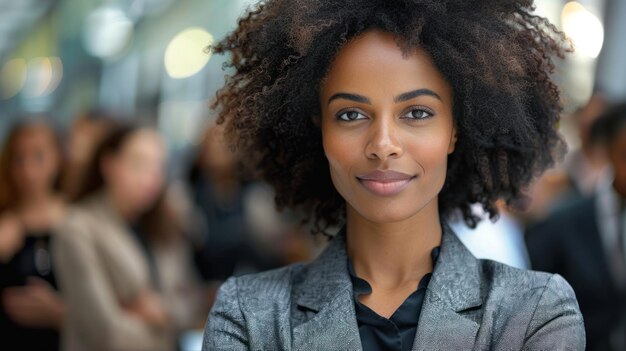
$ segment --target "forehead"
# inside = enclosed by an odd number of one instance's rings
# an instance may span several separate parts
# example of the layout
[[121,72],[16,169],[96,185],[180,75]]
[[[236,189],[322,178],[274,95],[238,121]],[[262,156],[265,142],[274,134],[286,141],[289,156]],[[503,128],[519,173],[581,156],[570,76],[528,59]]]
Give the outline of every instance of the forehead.
[[344,91],[358,92],[367,96],[386,95],[393,95],[420,88],[428,88],[438,93],[445,102],[451,103],[452,88],[435,65],[429,54],[421,48],[416,48],[407,54],[403,53],[392,33],[376,30],[370,30],[348,42],[338,53],[331,65],[322,88],[322,96],[327,96],[337,91]]
[[152,154],[156,153],[161,154],[164,150],[164,146],[159,134],[155,131],[148,129],[140,129],[132,133],[123,144],[120,149],[120,153],[129,153],[133,154],[138,153],[148,153]]
[[55,143],[53,132],[45,127],[41,126],[28,126],[19,132],[15,137],[15,143],[17,147],[24,146],[38,146],[44,144]]

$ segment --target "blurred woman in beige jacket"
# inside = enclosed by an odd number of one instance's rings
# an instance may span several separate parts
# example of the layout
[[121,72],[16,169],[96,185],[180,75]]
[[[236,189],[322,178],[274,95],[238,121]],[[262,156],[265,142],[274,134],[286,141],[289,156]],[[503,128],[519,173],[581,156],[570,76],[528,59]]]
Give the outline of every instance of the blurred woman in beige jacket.
[[67,351],[82,350],[147,350],[154,351],[175,349],[170,315],[156,288],[158,281],[150,253],[140,235],[147,217],[156,215],[154,209],[163,187],[164,179],[165,150],[161,140],[156,132],[148,128],[121,126],[113,129],[96,152],[89,170],[92,174],[86,177],[77,196],[76,205],[71,208],[64,222],[59,228],[57,238],[53,244],[53,249],[60,287],[68,305],[68,320],[62,332],[62,348]]

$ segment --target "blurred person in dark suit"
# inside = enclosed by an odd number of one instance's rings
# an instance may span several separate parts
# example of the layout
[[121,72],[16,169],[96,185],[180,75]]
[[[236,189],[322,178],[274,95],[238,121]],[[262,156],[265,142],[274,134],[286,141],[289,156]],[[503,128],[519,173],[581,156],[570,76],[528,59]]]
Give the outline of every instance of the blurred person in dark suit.
[[608,103],[601,91],[595,91],[586,104],[577,110],[570,116],[575,122],[580,142],[580,147],[567,155],[564,161],[563,169],[571,185],[571,190],[576,194],[583,196],[588,196],[593,194],[596,190],[597,184],[603,178],[603,173],[607,166],[607,160],[597,137],[594,132],[594,126],[602,114],[608,107]]
[[210,281],[222,281],[238,270],[244,269],[255,266],[255,256],[250,245],[250,228],[245,217],[244,200],[247,184],[241,181],[236,157],[221,140],[220,128],[212,126],[207,129],[199,146],[198,154],[189,174],[190,195],[193,201],[198,208],[203,227],[203,234],[201,246],[196,255],[197,264],[205,280]]
[[[273,195],[270,189],[254,179],[254,175],[242,171],[237,155],[230,150],[223,139],[223,126],[210,125],[206,131],[200,144],[198,154],[189,174],[190,195],[198,209],[204,233],[202,247],[197,255],[197,262],[206,280],[222,281],[233,274],[271,268],[284,264],[285,250],[276,248],[289,239],[279,233],[292,230],[286,215],[281,217],[274,208]],[[294,253],[287,249],[289,255],[296,255],[303,259],[310,258],[304,253]],[[305,248],[296,251],[307,251]]]
[[[571,132],[578,135],[580,145],[569,152],[566,156],[563,163],[547,171],[531,185],[529,208],[522,212],[518,211],[515,214],[519,221],[523,222],[527,227],[544,220],[554,212],[574,201],[593,195],[599,182],[606,177],[609,168],[600,134],[595,122],[607,108],[607,103],[601,91],[596,91],[591,97],[587,103],[563,119],[572,121],[571,127],[575,129]],[[562,126],[567,128],[567,123]]]
[[154,218],[163,218],[156,205],[163,189],[165,176],[164,172],[166,153],[161,137],[151,128],[134,125],[121,125],[113,128],[97,149],[66,218],[60,226],[52,247],[61,291],[67,302],[67,320],[62,331],[61,347],[67,351],[79,350],[148,350],[153,351],[173,349],[175,343],[172,328],[172,317],[163,298],[158,292],[159,280],[152,252],[146,249],[145,231],[151,228],[147,223],[153,223]]
[[626,262],[624,258],[626,219],[625,213],[626,185],[626,104],[622,104],[610,110],[596,121],[593,126],[594,134],[602,135],[606,149],[606,154],[613,171],[606,174],[605,178],[599,181],[593,196],[580,199],[562,208],[543,221],[530,228],[526,237],[532,268],[538,270],[561,274],[572,286],[577,296],[583,317],[585,322],[588,350],[626,350]]
[[43,122],[29,120],[13,128],[7,137],[0,156],[0,338],[0,349],[10,345],[17,350],[59,350],[59,330],[65,318],[65,304],[57,292],[56,267],[52,262],[49,247],[54,231],[52,230],[61,221],[65,211],[65,203],[58,186],[62,160],[60,145],[52,128]]

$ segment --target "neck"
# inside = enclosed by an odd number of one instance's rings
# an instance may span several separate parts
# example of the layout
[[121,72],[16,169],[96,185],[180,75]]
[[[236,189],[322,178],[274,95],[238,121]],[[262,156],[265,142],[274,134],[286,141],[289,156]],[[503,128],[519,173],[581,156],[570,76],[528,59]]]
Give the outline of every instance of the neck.
[[35,191],[25,195],[19,197],[19,207],[23,209],[44,206],[49,204],[51,200],[53,200],[55,196],[52,192],[44,190],[40,191]]
[[425,273],[432,272],[432,265],[431,252],[433,248],[440,245],[442,233],[437,203],[434,199],[430,204],[408,219],[396,222],[386,223],[373,222],[359,215],[353,208],[348,205],[346,226],[347,250],[356,274],[372,284],[393,288],[411,282],[419,281]]

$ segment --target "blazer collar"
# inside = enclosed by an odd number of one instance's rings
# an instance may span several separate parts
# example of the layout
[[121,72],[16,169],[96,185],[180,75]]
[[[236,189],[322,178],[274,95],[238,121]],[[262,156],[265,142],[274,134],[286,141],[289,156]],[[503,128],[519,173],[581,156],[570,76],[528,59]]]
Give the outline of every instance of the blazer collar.
[[294,296],[296,305],[300,308],[312,311],[314,315],[307,320],[293,328],[292,337],[292,350],[332,350],[336,349],[355,350],[362,350],[355,312],[352,291],[352,286],[348,271],[345,235],[345,225],[334,237],[323,252],[312,262],[304,267],[301,283],[294,283]]
[[[293,335],[294,349],[310,347],[332,349],[338,347],[352,349],[362,349],[355,315],[352,286],[347,267],[346,236],[345,224],[322,253],[304,269],[301,282],[294,285],[294,296],[296,305],[316,313],[313,317],[294,328]],[[460,241],[449,226],[442,221],[442,237],[441,250],[427,289],[412,350],[418,350],[417,345],[429,348],[456,345],[467,348],[472,346],[478,329],[478,324],[462,315],[461,312],[481,306],[480,275],[478,261]]]
[[351,289],[351,282],[347,266],[346,238],[345,231],[345,226],[343,226],[320,255],[306,267],[304,274],[304,281],[300,285],[296,287],[295,295],[297,304],[313,311],[317,312],[324,308],[338,294],[347,289]]
[[443,233],[442,238],[441,251],[438,259],[433,271],[433,276],[429,284],[430,295],[427,292],[426,297],[434,301],[440,302],[456,312],[460,312],[466,309],[478,306],[482,304],[482,300],[480,292],[480,279],[479,262],[460,240],[447,223],[442,222]]
[[481,274],[478,261],[461,242],[446,222],[442,222],[443,233],[440,255],[434,268],[432,277],[426,292],[412,349],[413,351],[427,349],[471,349],[475,342],[479,326],[477,322],[465,316],[463,312],[481,307],[483,299],[480,288]]

